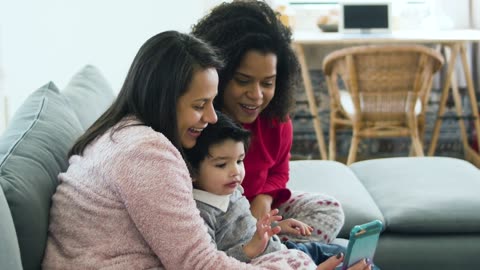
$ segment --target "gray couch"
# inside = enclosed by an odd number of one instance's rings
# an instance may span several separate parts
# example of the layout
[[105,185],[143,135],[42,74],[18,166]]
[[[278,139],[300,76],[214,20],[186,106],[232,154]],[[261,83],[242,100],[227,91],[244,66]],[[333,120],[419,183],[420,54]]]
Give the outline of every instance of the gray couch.
[[380,159],[357,162],[349,166],[333,161],[291,161],[290,189],[325,193],[335,196],[342,204],[346,217],[345,224],[340,233],[339,237],[347,238],[350,230],[355,224],[361,224],[376,219],[382,220],[385,228],[380,238],[374,261],[384,270],[407,269],[480,269],[480,170],[464,160],[441,157],[407,157]]
[[[367,222],[374,219],[381,219],[387,226],[381,237],[375,261],[384,269],[480,269],[480,171],[464,161],[446,158],[398,158],[357,162],[349,167],[333,161],[292,161],[290,187],[296,190],[317,191],[334,195],[342,202],[346,215],[346,223],[339,236],[346,237],[353,225]],[[67,152],[79,135],[107,108],[114,98],[112,89],[97,69],[91,66],[87,66],[74,76],[68,85],[60,91],[53,83],[49,83],[37,90],[29,96],[15,114],[8,128],[0,137],[0,269],[39,269],[44,251],[48,225],[50,199],[56,188],[58,173],[67,169]]]

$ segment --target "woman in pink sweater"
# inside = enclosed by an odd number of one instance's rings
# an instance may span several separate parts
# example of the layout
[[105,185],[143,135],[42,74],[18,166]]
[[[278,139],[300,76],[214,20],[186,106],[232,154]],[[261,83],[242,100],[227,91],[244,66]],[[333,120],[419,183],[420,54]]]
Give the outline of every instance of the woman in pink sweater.
[[[302,234],[294,225],[288,230],[281,232],[282,238],[300,242],[305,241],[314,241],[329,243],[336,237],[344,222],[344,214],[339,202],[327,195],[319,194],[291,192],[286,186],[289,179],[289,160],[293,137],[292,124],[289,114],[294,102],[293,96],[299,81],[299,65],[291,46],[291,32],[279,20],[274,12],[264,1],[235,1],[231,3],[224,3],[216,7],[193,27],[192,33],[208,42],[219,49],[226,61],[225,67],[219,71],[219,92],[214,106],[241,123],[252,132],[252,141],[244,161],[246,176],[242,185],[246,196],[250,201],[252,214],[258,219],[274,208],[279,208],[280,214],[286,219],[293,218],[303,222],[310,227],[310,232]],[[318,176],[312,176],[312,181]]]
[[[242,263],[216,250],[196,207],[192,194],[191,180],[187,166],[184,161],[182,147],[190,148],[195,145],[196,139],[208,124],[216,122],[216,116],[212,102],[217,93],[218,79],[217,71],[222,64],[210,47],[198,39],[172,31],[155,35],[143,45],[134,59],[123,86],[116,100],[106,112],[80,137],[71,150],[68,171],[59,175],[59,185],[53,197],[47,246],[43,264],[43,269],[316,269],[315,265],[306,255],[296,251],[289,250],[254,259],[251,264]],[[332,270],[343,258],[331,258],[317,269]]]

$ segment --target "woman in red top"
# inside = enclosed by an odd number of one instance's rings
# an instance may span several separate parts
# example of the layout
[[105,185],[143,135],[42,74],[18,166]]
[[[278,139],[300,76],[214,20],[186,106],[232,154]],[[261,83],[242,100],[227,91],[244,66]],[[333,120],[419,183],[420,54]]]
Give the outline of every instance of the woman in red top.
[[293,218],[302,222],[302,227],[298,227],[298,222],[293,222],[290,227],[282,228],[282,238],[297,241],[316,241],[328,243],[336,237],[344,222],[344,213],[339,203],[332,197],[321,194],[291,192],[286,186],[289,179],[289,160],[293,137],[292,124],[289,113],[294,103],[294,93],[299,80],[299,64],[290,45],[292,33],[277,18],[273,10],[265,2],[249,1],[236,1],[219,5],[193,27],[192,33],[219,49],[227,65],[219,73],[219,90],[215,102],[216,108],[243,124],[244,127],[252,132],[252,142],[245,159],[246,175],[242,185],[251,204],[251,211],[257,219],[267,213],[273,208],[279,208],[281,215],[286,219]]

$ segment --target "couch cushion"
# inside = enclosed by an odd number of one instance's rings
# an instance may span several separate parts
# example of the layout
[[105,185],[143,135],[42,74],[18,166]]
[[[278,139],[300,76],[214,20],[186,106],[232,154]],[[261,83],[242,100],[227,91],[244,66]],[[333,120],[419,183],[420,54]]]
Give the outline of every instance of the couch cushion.
[[91,65],[87,65],[74,75],[66,87],[62,91],[62,93],[66,98],[75,112],[83,128],[86,129],[109,107],[114,100],[115,96],[111,87],[99,70],[95,67]]
[[394,270],[433,270],[448,270],[479,269],[480,261],[479,251],[480,251],[480,234],[422,234],[384,233],[380,237],[375,256],[374,261],[381,269]]
[[290,179],[288,183],[288,187],[293,190],[323,193],[333,196],[340,201],[345,213],[345,223],[338,237],[348,238],[350,230],[353,226],[365,223],[377,219],[384,221],[382,214],[365,188],[349,168],[345,165],[341,163],[333,161],[309,160],[290,161]]
[[439,157],[408,157],[406,158],[394,158],[371,160],[354,163],[351,167],[370,193],[384,215],[388,231],[412,233],[480,233],[480,170],[469,163],[459,159]]
[[20,253],[14,225],[11,215],[10,210],[2,189],[0,185],[0,265],[2,269],[20,270],[22,269]]
[[50,203],[57,184],[57,174],[67,169],[67,153],[75,141],[83,132],[82,126],[69,106],[64,97],[59,94],[58,90],[53,83],[49,83],[31,94],[16,112],[4,133],[0,138],[0,183],[10,208],[18,238],[24,269],[39,269],[42,259],[47,236]]

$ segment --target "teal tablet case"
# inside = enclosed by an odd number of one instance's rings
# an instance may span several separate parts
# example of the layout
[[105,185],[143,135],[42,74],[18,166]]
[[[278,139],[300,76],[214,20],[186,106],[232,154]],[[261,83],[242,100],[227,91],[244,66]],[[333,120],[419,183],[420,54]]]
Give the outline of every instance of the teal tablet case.
[[369,259],[372,263],[379,237],[382,230],[383,226],[382,222],[378,220],[373,221],[365,224],[354,226],[351,231],[348,245],[347,250],[343,264],[342,270],[346,270],[350,266],[363,259]]

